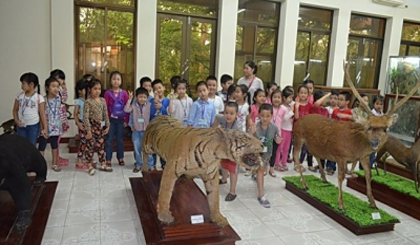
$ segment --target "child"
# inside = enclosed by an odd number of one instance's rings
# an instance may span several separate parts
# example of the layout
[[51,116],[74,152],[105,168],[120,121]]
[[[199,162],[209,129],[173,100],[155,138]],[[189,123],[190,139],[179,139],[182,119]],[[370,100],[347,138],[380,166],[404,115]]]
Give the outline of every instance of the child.
[[[173,89],[174,93],[174,98],[177,99],[178,97],[178,93],[177,95],[176,90],[175,88],[177,83],[178,83],[182,80],[184,80],[179,76],[174,76],[170,78],[171,88],[171,92]],[[191,97],[191,93],[188,82],[189,81],[185,80],[187,83],[187,89],[185,95],[187,97]],[[170,95],[169,93],[166,97],[166,98],[170,99]]]
[[[237,120],[238,110],[238,105],[234,102],[228,102],[225,107],[224,115],[216,115],[216,118],[212,127],[215,128],[219,127],[226,129],[233,129],[242,131],[243,129],[241,123]],[[218,182],[221,184],[227,184],[227,172],[230,171],[230,190],[228,194],[225,198],[225,201],[231,201],[235,200],[236,196],[236,186],[237,182],[238,166],[236,163],[229,160],[222,160],[221,164],[222,168],[223,178]]]
[[[311,105],[308,100],[310,93],[308,87],[305,85],[300,85],[298,88],[298,96],[296,99],[295,107],[294,111],[295,115],[295,123],[301,117],[306,115],[310,113],[309,112]],[[305,157],[307,155],[308,168],[312,171],[316,171],[312,164],[313,158],[312,154],[307,150],[306,144],[303,144],[302,147],[300,155],[300,163],[302,164]],[[306,169],[302,167],[302,171],[305,171]],[[298,172],[298,171],[295,166],[294,170]]]
[[86,98],[83,115],[84,117],[83,121],[86,132],[86,141],[87,139],[85,154],[85,158],[89,175],[95,175],[95,170],[92,163],[94,153],[97,152],[100,164],[101,164],[101,169],[107,171],[112,171],[111,163],[105,162],[105,143],[104,137],[108,132],[110,128],[110,123],[107,111],[107,107],[105,99],[100,96],[102,90],[101,83],[98,79],[92,79],[87,87]]
[[[41,134],[47,137],[46,132],[47,127],[45,113],[45,101],[43,97],[39,95],[39,81],[37,76],[33,73],[25,73],[20,77],[22,92],[17,96],[14,103],[13,112],[13,117],[15,122],[17,126],[17,134],[27,139],[35,146],[37,142],[40,130],[41,128]],[[34,90],[38,86],[38,93]]]
[[[68,98],[68,95],[65,80],[65,75],[63,71],[58,69],[54,70],[50,72],[50,77],[52,77],[56,79],[60,83],[59,94],[61,98],[61,102],[60,115],[61,120],[63,129],[63,135],[69,129],[69,125],[67,117],[67,109],[65,104]],[[67,166],[68,164],[68,159],[67,159],[60,157],[59,152],[58,155],[58,165],[61,166]],[[61,138],[61,134],[58,139],[58,143],[59,145]],[[59,151],[59,146],[57,149],[58,153]]]
[[[124,109],[126,113],[131,113],[133,116],[133,124],[132,140],[134,148],[135,153],[136,163],[132,173],[138,173],[141,169],[143,165],[142,159],[141,148],[142,141],[144,133],[146,128],[149,123],[150,115],[151,104],[146,102],[149,96],[148,91],[144,88],[138,88],[136,91],[136,97],[137,99],[135,103],[131,103],[133,97],[133,93],[129,91],[129,99]],[[153,158],[150,154],[148,157],[148,163],[149,169],[154,170],[153,163]]]
[[58,140],[63,131],[62,123],[60,115],[61,102],[62,100],[60,94],[59,96],[60,85],[59,81],[53,77],[49,77],[45,82],[46,95],[45,98],[46,103],[46,107],[45,114],[46,112],[47,125],[46,129],[47,133],[47,137],[44,136],[40,137],[40,140],[38,148],[42,155],[44,156],[44,152],[47,144],[47,138],[49,138],[52,150],[52,169],[57,172],[61,171],[61,167],[57,165],[58,157],[58,146],[59,142]]
[[[339,93],[338,100],[338,104],[337,102],[338,107],[334,110],[332,115],[332,119],[340,121],[353,121],[352,110],[348,108],[348,106],[351,100],[351,95],[349,92],[343,91]],[[333,175],[336,169],[336,164],[337,163],[328,161],[327,163],[326,170],[328,175]],[[350,173],[347,169],[346,174]]]
[[83,163],[84,150],[85,152],[86,146],[86,133],[85,129],[83,125],[83,116],[84,108],[86,93],[86,89],[88,85],[88,82],[83,79],[82,79],[77,82],[76,87],[76,94],[77,98],[74,102],[75,106],[74,107],[74,114],[76,127],[78,128],[78,133],[80,137],[80,140],[78,152],[78,163],[76,164],[76,168],[83,169],[88,167]]
[[168,111],[169,111],[169,114],[173,115],[173,117],[181,121],[185,127],[188,126],[188,116],[190,112],[193,102],[191,98],[186,96],[186,93],[188,85],[187,81],[183,79],[178,82],[175,86],[175,93],[179,96],[176,100],[173,91],[171,91],[170,98],[171,99]]
[[[154,98],[149,101],[151,104],[150,116],[150,120],[148,121],[152,121],[155,117],[162,115],[168,115],[168,113],[167,109],[170,103],[169,99],[164,97],[165,86],[164,85],[161,79],[156,79],[152,82],[152,86],[154,93]],[[152,168],[156,169],[157,158],[157,154],[152,154],[154,165],[155,166]],[[161,159],[160,157],[161,167],[164,168],[166,163],[162,158]]]
[[267,84],[266,91],[266,95],[267,95],[265,103],[272,104],[271,97],[272,97],[272,93],[276,90],[278,89],[280,90],[278,86],[275,82],[271,82]]
[[[353,104],[352,109],[352,113],[355,113],[360,115],[365,118],[369,117],[366,111],[365,112],[362,105],[357,98],[356,98]],[[368,104],[369,104],[369,97],[365,94],[360,94],[360,96],[363,100],[363,103]]]
[[285,116],[281,122],[281,131],[282,141],[276,152],[276,162],[281,163],[278,168],[279,171],[288,171],[287,163],[288,159],[289,150],[291,145],[292,139],[293,120],[294,115],[293,110],[291,105],[291,101],[293,101],[294,93],[293,89],[290,87],[285,87],[282,92],[282,96],[283,102],[280,109],[284,111],[282,114]]
[[260,166],[257,171],[257,175],[252,177],[257,180],[258,194],[258,200],[261,205],[266,208],[270,208],[270,203],[265,196],[264,191],[264,174],[266,166],[270,159],[272,154],[273,141],[275,140],[279,145],[282,139],[279,135],[279,132],[275,124],[270,122],[272,118],[273,114],[273,109],[271,105],[267,104],[262,104],[259,108],[259,115],[260,121],[257,123],[252,123],[251,130],[251,134],[262,142],[264,146],[262,157],[263,162]]
[[[261,89],[257,89],[254,94],[253,100],[253,104],[249,108],[249,113],[247,117],[247,128],[249,129],[251,125],[259,122],[259,115],[258,110],[259,112],[259,107],[264,103],[266,99],[266,95],[264,91]],[[251,171],[249,170],[247,170],[245,174],[245,176],[249,176],[251,175]]]
[[[281,137],[281,129],[282,121],[284,118],[286,110],[285,110],[281,108],[282,100],[282,93],[279,89],[272,91],[270,100],[272,103],[274,115],[272,118],[271,122],[275,124],[279,132],[279,136]],[[270,168],[269,172],[270,176],[275,177],[277,176],[274,172],[274,166],[276,165],[278,169],[280,169],[279,162],[279,157],[277,160],[277,152],[281,153],[278,150],[279,145],[275,140],[273,143],[273,150],[270,161]]]
[[217,86],[217,78],[214,76],[208,76],[206,80],[209,92],[208,95],[208,100],[214,104],[216,108],[216,113],[218,114],[223,113],[224,109],[224,103],[222,98],[217,95],[216,96]]
[[120,166],[124,166],[124,144],[123,139],[124,129],[127,125],[129,120],[129,115],[124,112],[124,107],[128,100],[128,95],[126,91],[120,88],[123,82],[122,74],[118,71],[115,71],[110,74],[111,89],[106,91],[104,97],[107,104],[107,109],[108,115],[110,119],[110,126],[109,133],[106,139],[106,157],[107,165],[111,165],[111,161],[113,153],[113,145],[114,137],[116,137],[117,153],[117,158]]
[[232,76],[231,76],[227,74],[223,74],[220,79],[221,85],[222,86],[222,90],[218,91],[217,94],[217,95],[221,97],[225,105],[228,101],[228,88],[233,84],[233,80]]
[[[236,84],[231,84],[233,85],[230,85],[227,91],[227,102],[235,102],[235,98],[234,96],[235,90],[237,86]],[[247,86],[245,85],[244,85],[245,87]]]
[[[248,89],[246,85],[242,84],[235,87],[235,91],[234,96],[236,103],[238,106],[238,113],[237,118],[239,123],[241,127],[241,131],[245,132],[247,127],[246,126],[246,121],[249,114],[249,96]],[[231,85],[231,87],[233,86],[235,85]]]
[[[152,81],[149,77],[145,76],[140,79],[140,86],[141,88],[145,88],[148,92],[149,95],[148,96],[147,100],[149,101],[153,98],[152,85]],[[134,100],[133,103],[135,102]]]
[[382,116],[384,115],[382,109],[383,111],[384,97],[380,95],[376,95],[373,100],[373,104],[374,108],[372,109],[372,113],[376,116]]
[[208,100],[208,87],[207,83],[203,81],[199,81],[196,86],[196,90],[200,98],[194,102],[189,115],[188,120],[188,126],[200,128],[208,128],[213,125],[216,114],[216,110],[215,105]]
[[331,89],[331,94],[329,99],[330,105],[325,108],[328,110],[329,118],[333,117],[332,116],[333,111],[337,108],[337,104],[338,100],[339,91],[335,89],[333,89],[332,91]]

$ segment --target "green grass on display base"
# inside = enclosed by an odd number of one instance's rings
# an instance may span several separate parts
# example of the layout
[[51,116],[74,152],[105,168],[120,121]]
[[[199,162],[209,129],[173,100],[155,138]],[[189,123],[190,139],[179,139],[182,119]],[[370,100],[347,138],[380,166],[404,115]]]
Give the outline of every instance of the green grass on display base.
[[[377,183],[385,185],[391,189],[413,197],[420,200],[420,193],[417,193],[414,182],[401,177],[396,175],[390,174],[391,173],[387,172],[386,176],[384,170],[379,170],[379,176],[375,173],[377,172],[372,170],[372,181],[376,182]],[[354,171],[354,173],[362,177],[366,177],[364,171]]]
[[[309,188],[307,194],[330,207],[338,213],[342,214],[360,226],[369,226],[382,224],[395,223],[400,221],[395,217],[382,210],[375,210],[370,207],[368,202],[362,200],[348,193],[343,192],[343,199],[345,207],[344,211],[339,209],[338,202],[338,188],[334,185],[330,183],[325,183],[318,177],[311,175],[304,175]],[[302,190],[304,190],[299,176],[289,176],[282,179]],[[382,219],[375,220],[373,219],[371,213],[379,212]]]

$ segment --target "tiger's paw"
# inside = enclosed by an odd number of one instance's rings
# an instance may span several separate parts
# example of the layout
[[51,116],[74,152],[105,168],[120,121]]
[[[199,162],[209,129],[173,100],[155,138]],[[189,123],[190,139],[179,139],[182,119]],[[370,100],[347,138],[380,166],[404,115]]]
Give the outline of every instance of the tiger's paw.
[[166,224],[170,224],[174,222],[174,218],[171,214],[169,210],[168,212],[159,212],[158,217],[158,219],[162,222]]
[[216,224],[216,225],[220,227],[224,227],[229,224],[227,219],[220,214],[216,214],[218,215],[215,215],[211,217],[211,221]]

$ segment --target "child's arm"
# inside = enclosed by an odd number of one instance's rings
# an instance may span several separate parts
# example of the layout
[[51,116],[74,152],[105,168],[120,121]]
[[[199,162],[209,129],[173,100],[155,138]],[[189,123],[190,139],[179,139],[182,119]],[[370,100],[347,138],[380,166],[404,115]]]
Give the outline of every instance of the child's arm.
[[169,114],[172,115],[173,113],[174,107],[173,109],[174,104],[173,106],[174,100],[174,91],[172,88],[171,91],[169,95],[170,100],[168,110]]
[[[85,139],[90,139],[92,137],[91,132],[91,125],[89,120],[90,114],[90,104],[87,99],[84,106],[83,119],[83,123],[87,134]],[[88,138],[88,135],[90,135],[90,137]]]
[[300,104],[299,101],[296,101],[295,106],[294,115],[296,120],[299,119],[299,108]]
[[348,114],[342,113],[337,113],[337,117],[340,118],[348,119],[353,120],[353,116]]
[[[127,93],[127,91],[123,90],[122,98],[122,102],[125,103],[127,103],[129,99],[129,97]],[[124,128],[127,127],[129,120],[129,114],[126,113],[125,117],[124,115]]]
[[[106,127],[104,131],[103,130],[103,135],[104,135],[108,134],[110,127],[110,122],[109,117],[107,113],[105,113],[104,117],[105,123],[105,127]],[[101,100],[102,104],[102,106],[105,106],[106,108],[106,104],[105,100]]]
[[108,90],[106,90],[104,94],[104,98],[106,103],[107,113],[109,115],[111,115],[111,108],[110,103],[113,99],[110,96]]
[[80,105],[75,105],[74,112],[75,123],[78,128],[83,131],[84,131],[84,129],[83,124],[79,122],[78,115],[79,115]]
[[279,129],[277,129],[275,133],[275,137],[274,139],[277,144],[281,144],[282,141],[282,137]]
[[[126,105],[125,103],[124,112],[129,113],[130,113],[134,110],[133,109],[131,105],[131,104],[133,97],[133,92],[129,92],[129,96]],[[128,121],[129,123],[129,120]]]
[[41,131],[42,135],[46,138],[48,137],[47,132],[48,126],[47,128],[47,123],[45,111],[45,102],[43,102],[39,104],[39,113],[41,124]]
[[170,101],[169,103],[169,99],[165,98],[162,102],[162,105],[160,109],[161,113],[161,115],[168,115],[168,113],[167,109],[169,105]]
[[319,105],[317,106],[321,106],[321,105],[325,99],[327,99],[331,94],[331,92],[328,93],[321,98],[317,100],[314,104]]
[[16,98],[14,103],[13,110],[13,116],[14,120],[18,127],[23,127],[24,125],[19,119],[18,115],[19,107],[19,102]]
[[211,127],[213,128],[217,128],[219,126],[219,122],[217,118],[217,116],[214,121],[214,122]]
[[61,96],[61,100],[64,104],[66,102],[68,98],[68,94],[65,82],[64,81],[61,85],[62,90],[60,92]]

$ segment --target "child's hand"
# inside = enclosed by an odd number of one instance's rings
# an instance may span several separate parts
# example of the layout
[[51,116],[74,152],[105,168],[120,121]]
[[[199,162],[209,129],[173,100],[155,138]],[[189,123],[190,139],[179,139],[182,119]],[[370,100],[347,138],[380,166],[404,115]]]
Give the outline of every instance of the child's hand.
[[297,108],[298,109],[300,105],[300,103],[301,102],[297,101],[295,103],[295,108]]
[[25,126],[24,123],[19,120],[18,120],[16,121],[15,121],[18,127],[24,127]]
[[48,139],[48,135],[45,129],[42,129],[41,131],[41,135],[46,139]]
[[337,116],[339,118],[345,118],[345,114],[341,113],[338,113]]
[[84,131],[85,131],[84,125],[80,123],[76,126],[78,126],[79,130]]
[[280,144],[281,143],[283,138],[281,138],[283,137],[277,134],[275,140],[277,144]]
[[131,91],[128,92],[129,98],[129,100],[132,100],[133,98],[133,92]]
[[173,100],[174,98],[174,91],[172,88],[170,94],[170,99]]
[[109,127],[108,127],[103,131],[102,135],[107,135],[109,131]]
[[256,123],[251,123],[251,134],[254,134],[257,130]]
[[128,123],[124,122],[123,126],[124,124],[124,128],[126,128],[128,125]]
[[155,103],[155,109],[159,110],[160,108],[161,110],[162,104],[160,100],[156,100]]
[[92,138],[92,134],[91,131],[88,131],[86,135],[86,139],[88,140]]

